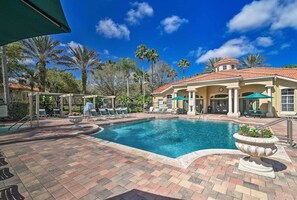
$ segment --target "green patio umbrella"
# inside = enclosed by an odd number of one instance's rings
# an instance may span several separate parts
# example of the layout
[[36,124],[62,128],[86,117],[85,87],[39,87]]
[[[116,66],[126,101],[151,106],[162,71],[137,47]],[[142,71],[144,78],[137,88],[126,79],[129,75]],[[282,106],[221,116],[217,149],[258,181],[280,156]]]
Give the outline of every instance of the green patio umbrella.
[[0,0],[0,46],[16,41],[28,38],[44,35],[54,34],[59,33],[66,33],[71,31],[69,27],[63,12],[61,5],[60,0]]
[[185,98],[181,96],[177,96],[171,99],[172,100],[180,100],[185,101],[189,99],[187,98]]
[[255,93],[251,94],[247,96],[243,97],[246,99],[259,99],[272,98],[271,96],[266,95],[259,93]]

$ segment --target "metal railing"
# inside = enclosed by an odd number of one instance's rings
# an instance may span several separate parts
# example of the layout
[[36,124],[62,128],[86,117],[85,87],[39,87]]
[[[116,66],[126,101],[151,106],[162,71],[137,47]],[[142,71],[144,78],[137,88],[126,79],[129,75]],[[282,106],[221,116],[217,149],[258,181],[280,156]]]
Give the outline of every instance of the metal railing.
[[8,130],[9,132],[12,128],[17,126],[16,130],[17,129],[18,129],[28,122],[33,120],[33,118],[36,117],[35,115],[31,116],[29,115],[27,115],[21,119],[20,120],[16,122],[8,128]]
[[293,134],[293,117],[289,117],[283,117],[276,120],[263,125],[258,127],[260,130],[278,124],[282,122],[287,121],[287,132],[286,136],[280,135],[275,135],[279,138],[287,141],[287,142],[292,148],[295,144],[294,145]]

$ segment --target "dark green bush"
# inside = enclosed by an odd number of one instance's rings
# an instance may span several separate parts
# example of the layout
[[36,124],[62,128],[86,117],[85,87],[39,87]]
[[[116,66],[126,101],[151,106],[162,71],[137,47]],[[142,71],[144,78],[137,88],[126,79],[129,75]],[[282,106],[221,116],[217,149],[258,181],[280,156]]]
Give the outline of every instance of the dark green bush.
[[8,105],[8,111],[10,118],[11,116],[13,120],[18,120],[24,117],[29,114],[29,105],[28,103],[18,102],[13,102]]

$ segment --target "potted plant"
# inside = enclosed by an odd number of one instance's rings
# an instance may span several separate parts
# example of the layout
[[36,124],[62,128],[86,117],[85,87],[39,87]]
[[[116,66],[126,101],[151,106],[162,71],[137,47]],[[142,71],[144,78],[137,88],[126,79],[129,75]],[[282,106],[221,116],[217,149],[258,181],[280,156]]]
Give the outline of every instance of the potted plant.
[[238,132],[233,135],[236,140],[235,144],[238,149],[244,153],[248,154],[250,157],[245,157],[240,159],[239,165],[238,169],[245,171],[273,178],[275,178],[275,174],[272,165],[264,162],[261,158],[271,156],[277,152],[277,146],[274,144],[279,141],[277,137],[273,135],[272,130],[267,128],[263,129],[259,129],[253,126],[241,125]]
[[69,120],[69,121],[73,123],[74,124],[73,128],[78,128],[80,127],[79,124],[83,119],[83,115],[82,117],[81,113],[77,112],[71,112],[68,114]]

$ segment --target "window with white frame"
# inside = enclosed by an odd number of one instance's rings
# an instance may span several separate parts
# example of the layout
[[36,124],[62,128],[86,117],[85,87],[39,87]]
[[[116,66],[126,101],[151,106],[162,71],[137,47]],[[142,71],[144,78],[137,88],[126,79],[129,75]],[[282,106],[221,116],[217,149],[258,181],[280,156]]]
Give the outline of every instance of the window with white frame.
[[294,89],[283,89],[281,90],[282,106],[282,111],[294,111]]

